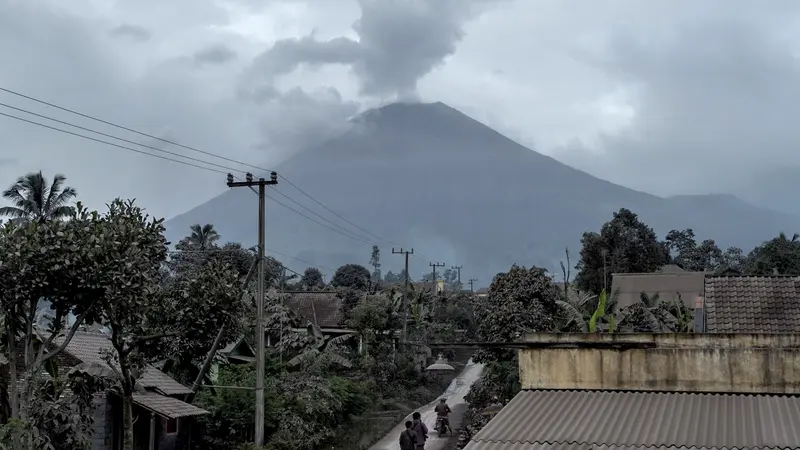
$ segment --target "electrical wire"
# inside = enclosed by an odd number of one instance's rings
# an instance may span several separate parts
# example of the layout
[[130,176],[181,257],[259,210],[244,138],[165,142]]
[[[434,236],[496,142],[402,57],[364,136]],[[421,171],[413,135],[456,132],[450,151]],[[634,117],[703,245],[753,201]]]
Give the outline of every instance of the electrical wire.
[[122,149],[154,157],[161,159],[218,173],[225,174],[227,172],[171,158],[146,152],[99,139],[51,126],[23,118],[16,116],[0,112],[0,116],[6,117],[41,127],[71,135]]
[[[1,86],[0,91],[92,120],[129,132],[202,154],[251,168],[267,172],[265,168],[227,157],[146,133],[68,108],[27,95]],[[9,105],[0,102],[1,106],[19,111],[96,134],[190,160],[237,172],[242,171],[230,167],[168,151],[101,132]],[[159,158],[165,160],[219,173],[225,173],[218,170],[162,156],[101,140],[8,114],[0,113],[0,115],[50,129],[129,151]],[[284,176],[279,174],[281,179],[299,192],[336,217],[368,235],[393,246],[403,246],[369,231],[346,218],[323,203]],[[367,240],[315,212],[283,193],[276,190],[280,194],[288,198],[310,212],[346,232],[340,231],[319,222],[273,198],[272,200],[292,211],[332,231],[337,232],[355,240],[369,244],[376,244]],[[426,258],[420,253],[414,253],[413,257]]]
[[224,160],[229,162],[260,170],[267,171],[269,170],[233,159],[185,145],[170,140],[145,133],[108,121],[61,106],[14,91],[6,88],[0,87],[0,91],[8,93],[41,104],[67,112],[120,129],[179,147]]
[[[40,114],[0,102],[0,106],[22,112],[30,115],[48,120],[64,125],[70,126],[75,128],[130,144],[136,145],[148,149],[198,162],[230,171],[241,172],[241,170],[192,157],[183,155],[179,153],[173,152],[138,142],[129,140],[88,128]],[[76,134],[75,136],[86,137],[82,135]],[[105,143],[105,141],[97,141]]]

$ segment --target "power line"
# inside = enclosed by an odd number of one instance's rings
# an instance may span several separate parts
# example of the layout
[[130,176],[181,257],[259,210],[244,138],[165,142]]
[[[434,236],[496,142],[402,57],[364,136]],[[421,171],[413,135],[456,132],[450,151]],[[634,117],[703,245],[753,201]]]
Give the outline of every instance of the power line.
[[[290,197],[276,188],[273,188],[273,191],[279,194],[314,215],[336,227],[353,236],[360,240],[364,241],[368,243],[374,244],[374,243],[362,238],[356,234],[352,232],[319,214],[309,208],[296,200]],[[274,197],[269,197],[274,200]]]
[[158,158],[165,160],[182,164],[217,173],[226,174],[226,172],[219,170],[163,156],[124,146],[110,142],[73,132],[48,125],[5,113],[0,112],[0,116],[6,117],[59,132],[115,147],[126,150]]
[[[270,171],[262,167],[258,166],[186,145],[137,130],[43,100],[6,88],[0,87],[0,91],[85,118],[152,139],[202,154],[244,166],[263,171]],[[238,170],[200,159],[190,157],[132,141],[66,122],[5,104],[0,105],[97,134],[183,158],[238,172]],[[206,167],[157,155],[72,132],[7,114],[1,112],[0,115],[93,141],[109,145],[126,150],[219,173],[223,172]],[[398,244],[373,233],[351,221],[329,207],[289,180],[284,175],[278,175],[281,179],[330,213],[359,230],[393,246]],[[318,222],[278,201],[272,198],[277,203],[314,222],[334,231],[334,229]],[[375,244],[347,230],[352,236],[336,231],[350,238],[369,244]],[[323,219],[344,230],[345,228],[328,219]],[[296,203],[311,211],[310,209],[293,200]],[[421,254],[415,256],[428,258]],[[319,217],[323,216],[314,213]]]
[[342,220],[346,222],[364,232],[382,241],[387,243],[391,246],[399,246],[399,244],[392,242],[370,232],[345,218],[319,201],[299,187],[287,179],[283,176],[279,174],[278,176],[282,179],[288,184],[293,187],[301,193],[322,207]]
[[6,88],[0,87],[1,91],[45,105],[111,126],[120,129],[153,139],[179,147],[224,160],[230,162],[252,168],[268,172],[269,170],[210,152],[205,151],[170,140],[142,132],[114,123],[86,114],[64,107],[39,99]]
[[[167,154],[206,164],[223,169],[233,171],[238,171],[238,170],[230,167],[210,162],[200,159],[184,155],[134,141],[129,140],[81,126],[27,110],[0,102],[0,106],[15,110],[34,116],[72,127],[123,142],[135,145]],[[78,135],[82,137],[84,135]]]

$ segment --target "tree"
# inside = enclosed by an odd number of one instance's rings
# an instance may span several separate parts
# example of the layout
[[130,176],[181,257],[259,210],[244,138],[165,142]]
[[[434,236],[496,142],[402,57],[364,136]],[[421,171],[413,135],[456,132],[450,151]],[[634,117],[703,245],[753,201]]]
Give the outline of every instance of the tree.
[[619,325],[621,330],[636,332],[689,332],[693,321],[693,311],[686,307],[681,298],[666,300],[661,299],[659,294],[649,295],[641,292],[640,301],[622,310]]
[[558,292],[545,270],[534,266],[529,269],[514,264],[507,273],[501,273],[495,276],[489,288],[489,296],[487,300],[479,304],[477,313],[479,318],[478,335],[480,340],[488,342],[510,342],[519,340],[527,333],[553,330],[555,326],[555,318],[557,311]]
[[[27,221],[17,226],[7,223],[0,231],[0,298],[4,314],[3,319],[6,335],[5,351],[9,362],[9,386],[12,417],[26,417],[28,408],[19,409],[17,405],[28,406],[32,388],[44,365],[64,350],[80,326],[97,320],[98,308],[103,294],[127,282],[125,270],[128,264],[133,264],[139,255],[136,248],[127,249],[124,253],[114,252],[122,231],[110,225],[108,218],[94,212],[90,213],[79,204],[66,221]],[[37,314],[45,302],[52,311],[51,319],[46,329],[35,329],[38,319]],[[27,381],[25,389],[17,389],[17,367],[23,367]],[[66,318],[71,314],[76,315],[73,324],[66,330]],[[55,339],[60,336],[60,345],[55,345]],[[18,354],[17,348],[22,348],[22,355]]]
[[611,287],[611,273],[653,272],[669,262],[669,252],[667,246],[659,241],[653,229],[639,220],[637,215],[629,210],[623,208],[614,214],[612,220],[603,225],[599,234],[594,232],[583,233],[580,260],[576,267],[578,271],[575,281],[580,290],[598,294],[604,287]]
[[755,248],[748,254],[745,266],[746,272],[752,275],[771,275],[775,272],[782,275],[800,275],[800,235],[794,234],[790,239],[785,233],[781,233],[776,237],[763,243]]
[[364,291],[368,290],[370,285],[370,274],[368,270],[362,266],[357,264],[346,264],[337,269],[331,281],[331,285],[337,287],[341,287]]
[[66,179],[65,175],[55,174],[52,183],[48,183],[41,171],[22,176],[8,189],[3,192],[2,196],[14,206],[0,207],[0,216],[10,217],[16,221],[40,221],[59,220],[74,214],[75,208],[68,204],[76,198],[77,193],[75,189],[63,186]]
[[144,366],[144,349],[166,337],[176,333],[155,328],[163,322],[158,316],[163,314],[164,303],[159,285],[161,278],[160,269],[167,256],[166,240],[163,235],[163,219],[152,219],[131,201],[117,199],[109,205],[109,211],[103,219],[107,236],[100,236],[99,239],[114,239],[103,247],[111,264],[102,284],[104,288],[100,300],[100,320],[111,329],[110,339],[114,352],[107,355],[109,365],[117,371],[122,399],[123,435],[123,449],[133,450],[133,419],[132,408],[135,383]]
[[[727,261],[722,251],[716,244],[714,240],[708,239],[703,241],[698,245],[695,240],[695,236],[692,229],[679,230],[671,230],[666,237],[666,241],[667,246],[674,254],[672,262],[687,271],[716,271],[726,267]],[[734,252],[738,249],[730,249],[728,250]]]
[[372,280],[377,284],[381,279],[381,273],[380,266],[381,268],[380,257],[380,250],[377,245],[373,245],[372,250],[371,256],[369,264],[373,267]]
[[300,282],[302,286],[305,290],[313,290],[318,289],[324,287],[324,281],[322,272],[318,269],[314,267],[310,267],[305,269]]
[[212,224],[206,224],[202,226],[198,224],[190,226],[191,234],[189,237],[189,242],[193,248],[203,251],[215,246],[220,237],[219,233],[215,230]]
[[187,384],[204,378],[211,364],[198,364],[218,349],[237,339],[242,333],[242,322],[246,312],[246,305],[242,298],[242,292],[237,272],[226,262],[218,259],[209,261],[198,267],[191,273],[169,280],[163,288],[162,311],[154,317],[153,329],[172,330],[174,335],[167,337],[148,353],[161,359],[166,358],[165,371],[175,374],[180,382]]

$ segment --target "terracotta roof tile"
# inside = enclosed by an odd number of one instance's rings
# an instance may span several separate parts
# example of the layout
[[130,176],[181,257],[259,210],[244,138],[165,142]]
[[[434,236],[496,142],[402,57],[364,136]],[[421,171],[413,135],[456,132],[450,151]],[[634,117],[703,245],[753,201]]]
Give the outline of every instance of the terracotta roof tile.
[[798,278],[783,276],[728,276],[722,277],[708,276],[705,281],[705,302],[707,331],[712,332],[739,333],[790,333],[800,331],[800,295],[798,295]]
[[292,293],[284,302],[285,306],[292,310],[295,314],[307,321],[315,324],[321,328],[343,328],[344,324],[344,316],[342,312],[342,300],[336,296],[336,292],[300,292]]
[[800,396],[637,392],[610,391],[530,390],[521,392],[472,438],[464,450],[520,450],[524,449],[555,450],[692,448],[697,449],[800,449]]

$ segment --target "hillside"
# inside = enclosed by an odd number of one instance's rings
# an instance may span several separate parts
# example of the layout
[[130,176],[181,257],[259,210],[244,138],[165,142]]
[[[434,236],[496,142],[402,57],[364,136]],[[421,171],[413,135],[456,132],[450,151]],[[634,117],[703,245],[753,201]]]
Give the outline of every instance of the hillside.
[[[392,104],[356,117],[356,126],[346,134],[296,155],[275,168],[278,172],[351,221],[392,242],[414,247],[418,252],[449,264],[463,265],[463,277],[478,277],[481,285],[487,284],[493,275],[515,263],[556,268],[567,245],[577,257],[580,235],[586,230],[597,230],[619,207],[631,208],[662,235],[672,228],[694,228],[699,238],[713,237],[722,245],[737,245],[747,248],[780,232],[800,229],[799,218],[755,207],[731,196],[684,196],[665,199],[604,181],[526,148],[442,103],[424,104]],[[332,269],[346,262],[368,263],[371,246],[334,233],[270,201],[267,216],[267,247]],[[229,191],[167,222],[169,238],[176,241],[193,223],[213,223],[226,241],[255,242],[256,198],[250,191],[238,189]],[[335,218],[286,184],[277,187],[326,217]],[[402,258],[389,254],[391,245],[382,241],[384,271],[398,268]],[[415,277],[429,270],[426,259],[415,258],[411,273]],[[303,263],[288,264],[296,270],[303,268]],[[298,209],[278,194],[276,199]]]

